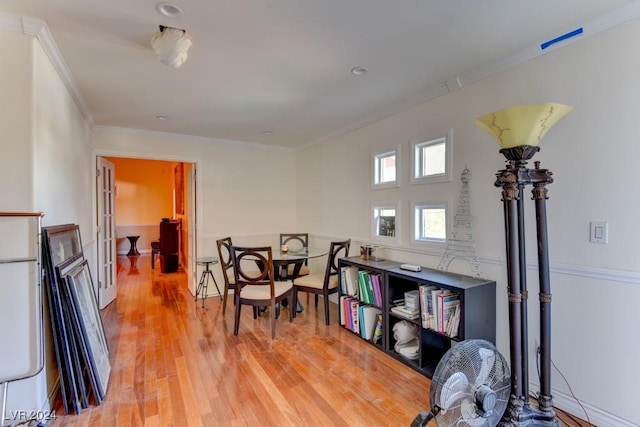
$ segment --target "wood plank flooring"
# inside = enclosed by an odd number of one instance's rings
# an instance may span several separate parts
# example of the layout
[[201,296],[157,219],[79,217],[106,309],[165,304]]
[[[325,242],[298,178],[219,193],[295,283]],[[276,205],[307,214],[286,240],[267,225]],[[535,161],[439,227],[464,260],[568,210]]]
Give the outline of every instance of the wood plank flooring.
[[[338,326],[335,321],[325,327],[322,300],[317,310],[302,297],[306,309],[290,324],[285,310],[277,321],[276,340],[270,340],[268,316],[264,315],[254,320],[250,307],[243,307],[239,336],[233,337],[233,303],[229,301],[226,318],[222,317],[221,303],[218,297],[206,298],[204,310],[199,299],[197,305],[187,289],[184,273],[161,274],[158,264],[152,271],[149,255],[141,255],[132,267],[127,257],[119,257],[118,296],[102,313],[109,346],[112,371],[105,401],[99,406],[90,406],[79,413],[64,416],[60,401],[55,407],[58,417],[50,426],[380,426],[408,426],[418,413],[429,408],[429,380]],[[337,318],[335,305],[331,304],[332,319]]]

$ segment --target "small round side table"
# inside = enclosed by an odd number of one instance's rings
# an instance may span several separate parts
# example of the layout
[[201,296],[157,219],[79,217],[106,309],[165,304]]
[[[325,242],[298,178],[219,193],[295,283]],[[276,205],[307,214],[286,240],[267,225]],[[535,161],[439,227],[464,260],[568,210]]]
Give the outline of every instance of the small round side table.
[[202,257],[197,259],[197,265],[204,266],[196,292],[195,297],[195,301],[197,304],[198,295],[202,294],[202,306],[204,309],[204,303],[207,296],[208,285],[209,277],[211,277],[215,285],[219,295],[222,295],[216,281],[212,271],[209,267],[211,265],[217,264],[219,261],[217,257]]

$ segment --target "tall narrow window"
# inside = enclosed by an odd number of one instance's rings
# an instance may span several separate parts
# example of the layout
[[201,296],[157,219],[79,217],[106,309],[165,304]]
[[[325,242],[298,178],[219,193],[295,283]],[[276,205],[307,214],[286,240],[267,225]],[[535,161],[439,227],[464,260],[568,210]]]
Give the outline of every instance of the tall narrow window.
[[419,141],[413,143],[412,155],[413,159],[412,184],[416,184],[432,182],[441,182],[450,180],[451,145],[451,132],[448,132],[446,135],[432,139]]
[[416,204],[414,208],[414,218],[415,226],[414,239],[417,241],[432,241],[437,242],[446,240],[446,204]]
[[399,186],[398,171],[397,164],[398,166],[398,157],[399,149],[388,151],[380,153],[373,154],[373,189],[387,188]]

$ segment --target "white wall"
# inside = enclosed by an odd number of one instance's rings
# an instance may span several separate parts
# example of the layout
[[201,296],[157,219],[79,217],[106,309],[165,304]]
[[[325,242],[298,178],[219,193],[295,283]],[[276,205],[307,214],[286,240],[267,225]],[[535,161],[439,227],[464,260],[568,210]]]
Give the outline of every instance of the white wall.
[[0,209],[4,211],[17,211],[24,210],[29,211],[34,209],[33,196],[33,179],[30,172],[32,163],[33,149],[31,127],[31,69],[32,65],[31,54],[31,47],[32,39],[17,34],[0,32],[0,53],[3,65],[0,69],[0,85],[3,94],[0,98],[0,124],[2,131],[0,165],[0,186],[2,193],[0,200]]
[[[96,155],[181,161],[195,164],[197,168],[197,256],[217,255],[216,240],[231,235],[235,244],[257,244],[277,245],[278,233],[286,231],[297,231],[296,220],[296,178],[295,152],[289,149],[277,148],[176,135],[142,132],[123,129],[97,128],[92,135],[92,144]],[[218,284],[223,284],[221,269],[213,268]],[[198,271],[194,278],[200,277]]]
[[[2,133],[0,167],[2,194],[0,201],[0,211],[42,211],[45,215],[42,222],[44,226],[66,223],[79,223],[84,243],[92,242],[91,189],[91,160],[88,142],[88,128],[66,89],[37,40],[33,37],[12,33],[0,32],[0,55],[2,64],[0,78],[3,96],[0,101],[0,112]],[[19,410],[42,410],[48,408],[48,395],[57,380],[50,331],[46,341],[47,366],[37,377],[11,383],[8,390],[7,413]],[[92,260],[91,244],[85,245],[86,255]],[[3,357],[23,357],[18,353],[5,352]],[[11,242],[3,239],[0,243],[4,250]],[[15,304],[28,306],[29,302],[16,300]]]
[[[475,240],[485,276],[498,281],[498,348],[507,358],[509,354],[502,207],[499,188],[494,187],[495,172],[505,164],[492,138],[473,124],[477,116],[509,106],[552,101],[572,105],[576,108],[547,134],[535,159],[554,173],[555,182],[549,186],[548,206],[550,254],[552,273],[552,360],[567,378],[575,394],[586,405],[591,421],[599,425],[640,425],[640,416],[636,409],[638,394],[640,335],[633,330],[640,322],[640,311],[635,307],[640,299],[639,230],[637,223],[640,201],[633,188],[640,149],[636,125],[640,114],[640,57],[636,54],[640,35],[640,20],[635,20],[547,54],[465,88],[410,109],[350,133],[299,152],[297,202],[299,228],[315,234],[316,238],[349,237],[361,242],[371,242],[370,220],[373,201],[400,202],[399,239],[384,250],[387,258],[435,268],[446,246],[412,244],[410,237],[410,201],[448,201],[451,224],[460,190],[460,173],[467,166],[473,174],[470,188]],[[409,185],[409,140],[437,136],[453,128],[453,182],[426,185]],[[529,262],[530,381],[538,384],[534,354],[538,333],[537,268],[533,207],[528,188],[525,195],[528,219],[527,250]],[[401,188],[371,191],[371,153],[383,148],[392,148],[401,145]],[[585,418],[558,372],[551,372],[555,404]],[[608,245],[589,243],[589,221],[608,221],[610,234]]]

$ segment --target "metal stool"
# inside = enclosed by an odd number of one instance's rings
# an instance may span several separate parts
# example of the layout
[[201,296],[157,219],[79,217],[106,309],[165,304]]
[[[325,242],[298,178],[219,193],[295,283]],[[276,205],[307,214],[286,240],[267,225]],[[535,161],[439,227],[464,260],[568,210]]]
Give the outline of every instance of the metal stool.
[[205,267],[201,275],[198,287],[196,291],[195,297],[195,301],[197,304],[198,295],[202,294],[202,306],[204,309],[204,302],[207,295],[209,275],[212,278],[217,290],[218,290],[219,295],[222,295],[212,272],[209,267],[212,264],[217,264],[219,261],[217,257],[203,257],[197,259],[197,264]]

